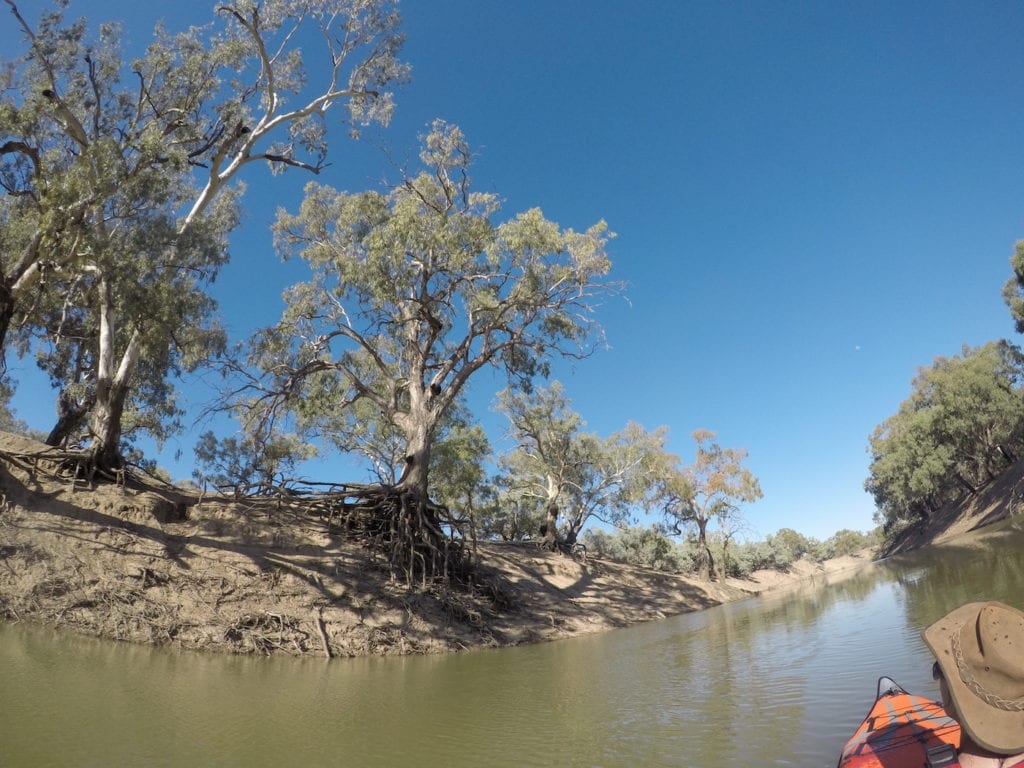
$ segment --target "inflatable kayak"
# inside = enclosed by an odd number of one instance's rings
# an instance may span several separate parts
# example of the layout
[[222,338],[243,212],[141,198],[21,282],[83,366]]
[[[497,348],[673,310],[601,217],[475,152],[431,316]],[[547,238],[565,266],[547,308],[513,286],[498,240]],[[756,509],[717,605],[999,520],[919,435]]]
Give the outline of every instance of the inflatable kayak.
[[960,727],[937,702],[910,694],[889,678],[884,677],[879,680],[877,697],[867,716],[854,734],[846,743],[839,759],[838,768],[893,768],[901,766],[935,766],[956,765],[956,750],[960,745]]

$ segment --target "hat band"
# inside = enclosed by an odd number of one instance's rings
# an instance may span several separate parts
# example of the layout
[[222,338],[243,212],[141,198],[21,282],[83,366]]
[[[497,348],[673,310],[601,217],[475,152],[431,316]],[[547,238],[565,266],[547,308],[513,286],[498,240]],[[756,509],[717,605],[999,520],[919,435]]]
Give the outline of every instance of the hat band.
[[965,662],[960,643],[959,633],[955,631],[952,635],[952,647],[960,678],[969,690],[988,704],[1000,710],[1015,712],[1024,712],[1024,698],[1014,699],[1006,699],[988,691],[976,680]]

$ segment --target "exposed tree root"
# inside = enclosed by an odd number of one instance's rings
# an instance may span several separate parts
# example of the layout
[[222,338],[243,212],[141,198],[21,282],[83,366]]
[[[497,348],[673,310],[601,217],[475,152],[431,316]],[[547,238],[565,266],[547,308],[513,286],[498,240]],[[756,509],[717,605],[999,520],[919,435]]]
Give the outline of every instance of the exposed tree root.
[[225,633],[225,640],[242,647],[246,652],[268,656],[281,651],[289,652],[291,648],[298,654],[306,652],[309,644],[309,634],[303,630],[300,621],[292,617],[270,613],[247,614],[240,617],[229,626]]
[[[460,528],[446,509],[415,492],[390,486],[350,484],[291,484],[280,488],[260,487],[254,494],[243,496],[256,503],[273,505],[326,518],[329,529],[361,541],[385,560],[393,576],[403,579],[409,585],[419,583],[425,586],[436,581],[466,583],[471,575]],[[34,476],[40,475],[70,483],[72,489],[80,483],[110,482],[122,487],[144,484],[152,488],[152,481],[136,476],[130,468],[111,473],[99,472],[88,452],[48,448],[44,450],[0,451],[0,458]],[[313,490],[314,486],[328,486],[327,491]],[[185,517],[184,505],[180,505],[179,517]],[[177,494],[175,489],[167,488],[168,493]]]
[[[385,558],[394,575],[400,575],[409,585],[420,581],[424,586],[435,580],[465,582],[469,575],[469,565],[464,552],[463,541],[452,528],[446,509],[413,492],[376,486],[359,489],[358,493],[348,492],[352,502],[347,501],[342,526],[346,535],[359,538]],[[445,535],[441,526],[449,527],[450,535]]]

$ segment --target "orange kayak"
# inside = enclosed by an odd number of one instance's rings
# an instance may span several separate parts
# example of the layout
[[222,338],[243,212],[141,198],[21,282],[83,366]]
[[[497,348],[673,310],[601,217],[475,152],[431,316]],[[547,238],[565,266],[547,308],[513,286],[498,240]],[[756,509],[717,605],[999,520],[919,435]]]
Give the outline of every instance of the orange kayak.
[[884,677],[879,680],[877,697],[866,718],[844,747],[837,768],[892,768],[897,766],[956,765],[955,751],[960,746],[960,727],[937,702],[910,694],[889,678]]

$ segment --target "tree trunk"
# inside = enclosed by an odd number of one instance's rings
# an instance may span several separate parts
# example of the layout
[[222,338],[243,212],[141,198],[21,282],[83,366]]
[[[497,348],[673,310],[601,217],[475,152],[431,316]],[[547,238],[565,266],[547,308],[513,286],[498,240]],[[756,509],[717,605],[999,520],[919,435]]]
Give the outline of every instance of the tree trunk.
[[114,320],[110,286],[105,277],[100,278],[101,307],[100,316],[99,351],[97,366],[96,400],[90,425],[93,437],[92,452],[94,465],[97,469],[105,471],[121,468],[120,443],[122,432],[122,417],[129,390],[129,381],[135,369],[141,349],[141,333],[136,329],[133,333],[116,371],[114,371]]
[[716,570],[720,581],[724,581],[728,577],[729,563],[729,553],[728,555],[729,541],[727,537],[723,542],[722,556],[720,562],[718,562]]
[[15,305],[12,291],[5,280],[0,280],[0,370],[6,370],[6,339],[15,310]]
[[98,397],[91,421],[91,430],[93,434],[92,453],[94,465],[98,469],[106,471],[120,468],[122,464],[120,449],[120,442],[122,434],[122,418],[128,388],[120,387],[109,387],[107,397]]
[[967,490],[968,494],[973,495],[978,491],[960,472],[955,472],[955,476],[958,482]]
[[547,549],[554,550],[558,547],[557,530],[557,519],[559,510],[556,502],[552,501],[547,504],[545,522],[542,527],[543,539],[543,544]]
[[582,513],[578,513],[571,517],[566,529],[566,534],[562,543],[569,548],[575,545],[581,532],[586,517]]
[[431,419],[426,414],[409,414],[408,423],[405,429],[407,442],[407,453],[404,460],[405,465],[396,488],[417,493],[424,499],[428,499],[429,479],[429,469],[434,427]]
[[698,543],[701,550],[701,560],[698,566],[698,574],[701,579],[708,581],[712,580],[712,575],[714,567],[714,559],[710,548],[707,542],[706,531],[708,520],[698,518],[697,520],[699,535]]
[[65,444],[70,435],[80,427],[94,404],[91,399],[79,401],[70,396],[66,391],[62,391],[58,399],[58,420],[44,442],[49,446],[61,446]]

